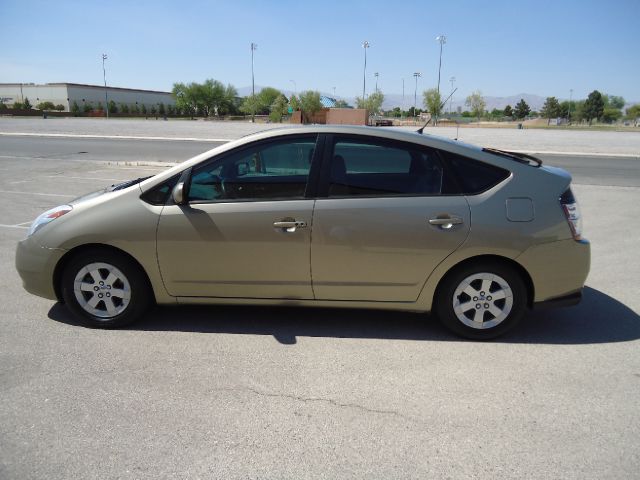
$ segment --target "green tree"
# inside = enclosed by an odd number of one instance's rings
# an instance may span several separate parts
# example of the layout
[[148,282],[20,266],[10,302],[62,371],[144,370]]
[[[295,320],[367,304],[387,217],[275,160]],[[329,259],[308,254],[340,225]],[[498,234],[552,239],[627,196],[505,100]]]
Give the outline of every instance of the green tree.
[[349,108],[349,104],[346,101],[342,99],[335,101],[335,108]]
[[514,118],[521,120],[525,118],[531,111],[530,107],[529,106],[524,100],[525,99],[521,99],[516,105],[514,110],[513,113]]
[[371,94],[364,100],[360,97],[356,97],[356,107],[368,110],[369,114],[377,114],[380,110],[384,101],[384,94],[379,90]]
[[554,97],[547,97],[545,102],[540,113],[543,117],[548,119],[548,125],[550,122],[551,118],[558,118],[561,114],[561,110],[559,101]]
[[465,105],[471,108],[471,113],[476,116],[479,122],[481,116],[483,115],[486,107],[486,103],[482,95],[481,91],[477,90],[470,95],[466,98]]
[[86,103],[83,105],[83,109],[84,113],[88,113],[92,111],[93,109],[93,105],[89,102],[90,103]]
[[75,115],[73,116],[78,116],[80,112],[80,108],[77,102],[75,100],[72,104],[71,108],[71,112]]
[[490,116],[493,120],[497,120],[501,119],[504,115],[504,111],[496,108],[495,108],[490,112]]
[[258,112],[260,107],[260,103],[257,95],[249,95],[243,99],[243,101],[240,107],[240,111],[245,114],[255,116]]
[[152,104],[150,110],[150,114],[152,115],[156,115],[157,113],[157,109],[155,104]]
[[125,103],[120,105],[120,111],[124,114],[128,114],[130,111],[129,105]]
[[634,104],[634,105],[626,109],[626,118],[631,120],[635,120],[639,118],[640,118],[640,104]]
[[117,105],[116,105],[115,101],[111,100],[109,100],[108,105],[108,110],[110,114],[113,113],[117,113],[118,111]]
[[603,115],[604,111],[604,101],[600,92],[595,90],[589,94],[587,99],[584,104],[584,109],[583,116],[591,126],[593,119],[598,119]]
[[442,101],[441,96],[437,89],[431,88],[423,92],[423,104],[432,117],[436,119],[441,113],[441,105]]
[[162,117],[163,116],[166,114],[166,110],[165,106],[163,102],[162,101],[159,105],[159,113]]
[[13,109],[22,109],[24,108],[24,104],[22,102],[16,101],[15,101],[12,106]]
[[274,101],[271,106],[270,111],[270,119],[272,122],[279,123],[282,121],[282,117],[287,114],[288,110],[288,100],[284,95],[280,94]]
[[171,115],[175,115],[176,112],[175,107],[173,104],[168,104],[167,107],[167,114],[173,116]]
[[504,110],[502,114],[506,117],[512,117],[513,115],[513,111],[511,106],[509,105],[507,105]]
[[97,111],[102,111],[100,112],[104,111],[104,108],[101,102],[98,102],[98,104],[96,108]]
[[304,123],[309,123],[314,114],[322,109],[322,105],[320,99],[320,93],[317,91],[312,91],[310,90],[308,91],[301,92],[299,99],[300,107]]
[[147,114],[147,109],[145,104],[143,103],[140,108],[141,113],[145,115]]
[[49,101],[44,101],[46,102],[41,102],[36,105],[36,109],[41,110],[54,110],[55,108],[55,106],[53,102]]
[[623,97],[619,96],[609,95],[603,95],[603,100],[605,103],[605,108],[614,108],[620,110],[624,107],[625,101]]
[[60,104],[56,104],[58,105],[55,105],[55,110],[58,111],[64,111],[65,108],[64,105]]
[[28,110],[32,109],[32,106],[28,98],[29,97],[24,97],[24,101],[22,103],[22,108]]

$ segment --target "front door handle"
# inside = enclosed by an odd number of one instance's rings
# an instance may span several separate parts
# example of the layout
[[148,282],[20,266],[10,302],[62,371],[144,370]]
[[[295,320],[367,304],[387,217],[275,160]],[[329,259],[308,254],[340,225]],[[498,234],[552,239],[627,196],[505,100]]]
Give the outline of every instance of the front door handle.
[[439,217],[429,219],[429,222],[431,225],[438,226],[442,229],[449,230],[455,225],[463,223],[463,219],[459,217],[453,216],[437,216]]
[[289,233],[293,233],[299,228],[306,228],[307,224],[305,221],[297,220],[290,218],[286,218],[279,221],[275,221],[272,226],[277,229],[281,229]]

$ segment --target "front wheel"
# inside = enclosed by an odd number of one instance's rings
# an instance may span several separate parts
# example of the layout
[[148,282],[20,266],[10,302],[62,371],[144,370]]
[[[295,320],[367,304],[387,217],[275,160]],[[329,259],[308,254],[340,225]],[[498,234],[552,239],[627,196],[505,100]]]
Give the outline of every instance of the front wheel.
[[65,268],[62,278],[62,291],[65,302],[72,312],[90,326],[101,328],[116,328],[130,323],[141,317],[151,304],[152,294],[145,275],[137,265],[123,254],[110,251],[93,250],[81,253],[73,258]]
[[472,339],[489,339],[504,334],[518,323],[526,311],[527,299],[527,291],[520,275],[512,268],[503,264],[478,263],[461,268],[447,276],[438,290],[435,308],[438,317],[445,326],[458,335]]

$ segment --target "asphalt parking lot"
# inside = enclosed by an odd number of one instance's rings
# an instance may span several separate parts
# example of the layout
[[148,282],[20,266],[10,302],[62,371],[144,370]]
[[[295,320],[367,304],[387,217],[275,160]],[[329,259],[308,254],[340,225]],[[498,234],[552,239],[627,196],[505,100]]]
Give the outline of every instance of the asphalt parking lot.
[[[28,224],[40,212],[76,196],[118,181],[152,174],[164,167],[116,164],[91,153],[66,152],[46,157],[0,153],[0,433],[0,478],[134,478],[599,478],[636,478],[640,469],[640,262],[636,249],[640,226],[636,218],[640,195],[638,183],[603,181],[573,182],[583,212],[585,236],[592,241],[592,267],[583,301],[578,307],[530,313],[514,333],[487,344],[459,340],[425,315],[358,310],[215,307],[205,308],[158,308],[128,329],[113,331],[92,330],[78,325],[62,305],[26,294],[13,265],[16,242],[25,236]],[[640,164],[633,164],[625,178],[638,178]]]

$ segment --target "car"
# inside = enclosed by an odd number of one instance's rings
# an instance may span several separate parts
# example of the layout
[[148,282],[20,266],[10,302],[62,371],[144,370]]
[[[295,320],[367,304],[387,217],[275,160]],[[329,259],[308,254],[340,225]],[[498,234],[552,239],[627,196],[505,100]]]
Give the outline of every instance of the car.
[[27,292],[62,303],[89,326],[107,328],[120,327],[140,318],[151,305],[211,304],[346,307],[431,312],[454,333],[472,339],[491,339],[512,329],[531,307],[578,304],[590,265],[590,243],[582,237],[582,219],[568,173],[524,154],[479,147],[416,132],[385,128],[327,125],[281,128],[258,133],[219,146],[152,177],[133,180],[95,192],[43,213],[32,223],[27,237],[17,245],[16,266]]

